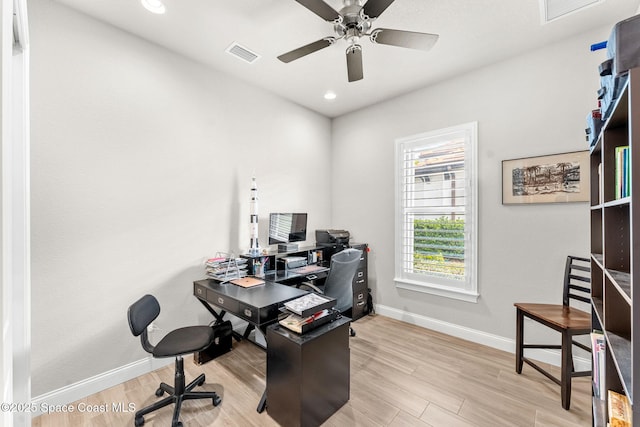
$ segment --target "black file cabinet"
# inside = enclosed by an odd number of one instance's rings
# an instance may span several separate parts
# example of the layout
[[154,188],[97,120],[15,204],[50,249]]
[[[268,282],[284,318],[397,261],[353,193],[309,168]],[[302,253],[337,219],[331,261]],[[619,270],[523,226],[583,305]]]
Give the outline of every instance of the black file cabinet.
[[364,243],[352,243],[348,245],[342,244],[318,244],[323,247],[323,255],[324,259],[329,260],[333,254],[347,248],[352,248],[362,250],[361,260],[355,275],[353,282],[353,305],[351,313],[346,313],[355,321],[363,316],[371,310],[367,305],[368,297],[369,293],[368,289],[368,244]]
[[267,413],[283,427],[318,427],[349,400],[350,388],[349,318],[343,317],[334,321],[301,335],[290,331],[276,324],[267,327],[267,384],[266,391]]
[[351,248],[358,249],[362,251],[361,259],[353,281],[353,304],[351,316],[352,320],[357,320],[365,315],[369,308],[367,307],[368,293],[368,279],[367,275],[368,261],[368,244],[350,244]]

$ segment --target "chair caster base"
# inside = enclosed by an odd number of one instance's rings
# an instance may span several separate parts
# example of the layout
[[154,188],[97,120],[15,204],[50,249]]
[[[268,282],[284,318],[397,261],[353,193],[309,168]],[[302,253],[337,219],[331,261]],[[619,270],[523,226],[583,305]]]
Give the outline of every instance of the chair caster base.
[[136,427],[140,427],[144,425],[145,421],[143,417],[142,416],[140,417],[136,417],[134,421],[134,423]]
[[222,400],[219,396],[215,396],[217,397],[212,398],[212,402],[214,407],[218,406],[222,401]]

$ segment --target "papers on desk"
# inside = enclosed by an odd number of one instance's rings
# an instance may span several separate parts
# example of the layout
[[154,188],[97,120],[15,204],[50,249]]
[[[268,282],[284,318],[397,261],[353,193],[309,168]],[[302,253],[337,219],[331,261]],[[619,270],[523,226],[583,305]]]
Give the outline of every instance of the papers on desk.
[[310,293],[303,296],[284,303],[284,307],[289,311],[302,317],[307,317],[315,314],[324,309],[328,309],[336,305],[336,299],[314,293]]
[[279,324],[294,332],[303,334],[336,319],[340,313],[333,308],[337,301],[333,298],[318,294],[310,293],[285,303],[284,304],[285,309],[291,313],[285,318],[279,321]]
[[207,260],[206,265],[206,273],[208,277],[218,280],[230,280],[247,276],[247,259],[242,258],[224,257],[215,257]]

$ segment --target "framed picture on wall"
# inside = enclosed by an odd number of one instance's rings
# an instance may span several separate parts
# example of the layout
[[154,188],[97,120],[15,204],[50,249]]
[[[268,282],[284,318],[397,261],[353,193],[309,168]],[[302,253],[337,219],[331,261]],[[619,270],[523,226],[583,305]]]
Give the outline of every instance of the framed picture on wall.
[[503,189],[502,204],[560,203],[589,201],[589,152],[586,150],[557,154],[508,160],[502,160],[502,185]]

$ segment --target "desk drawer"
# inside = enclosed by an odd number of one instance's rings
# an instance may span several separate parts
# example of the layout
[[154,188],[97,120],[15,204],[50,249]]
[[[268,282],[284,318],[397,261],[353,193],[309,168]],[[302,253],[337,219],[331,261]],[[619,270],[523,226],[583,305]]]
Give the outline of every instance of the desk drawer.
[[208,289],[207,292],[207,296],[206,300],[210,303],[220,308],[232,313],[236,313],[239,307],[239,303],[238,301],[224,295],[221,295],[213,291]]
[[194,284],[194,295],[199,298],[205,300],[206,300],[207,296],[207,290],[205,286],[195,283]]
[[238,302],[238,306],[239,310],[237,311],[237,315],[243,319],[254,324],[259,324],[260,316],[259,309],[255,307],[242,303]]

